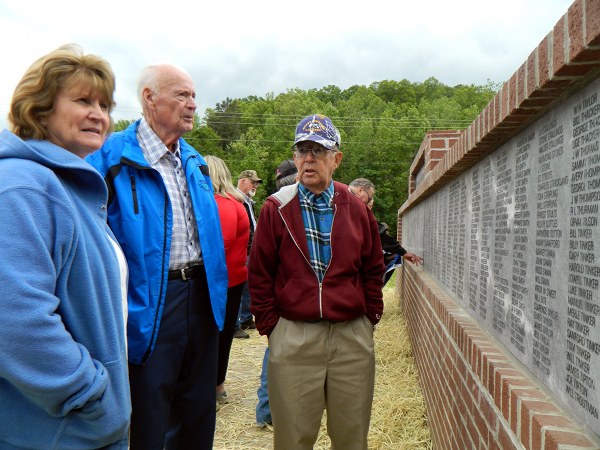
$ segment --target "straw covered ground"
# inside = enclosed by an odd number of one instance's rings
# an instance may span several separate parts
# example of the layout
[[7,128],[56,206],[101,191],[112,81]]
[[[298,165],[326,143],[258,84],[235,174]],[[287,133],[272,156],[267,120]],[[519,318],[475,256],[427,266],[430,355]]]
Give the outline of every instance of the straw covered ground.
[[[369,438],[369,449],[415,450],[432,448],[423,399],[418,383],[417,374],[404,321],[393,290],[394,282],[392,278],[384,290],[385,313],[375,333],[377,362],[375,393]],[[250,330],[250,339],[234,339],[226,384],[229,403],[219,407],[214,449],[272,449],[272,427],[256,427],[254,411],[262,361],[267,340],[254,330]],[[325,416],[315,449],[326,449],[331,447],[324,428]]]

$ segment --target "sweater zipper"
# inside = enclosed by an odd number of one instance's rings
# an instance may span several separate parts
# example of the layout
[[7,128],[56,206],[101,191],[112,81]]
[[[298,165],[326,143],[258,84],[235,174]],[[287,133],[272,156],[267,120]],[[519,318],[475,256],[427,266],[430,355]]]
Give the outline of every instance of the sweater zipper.
[[[293,236],[288,225],[280,211],[278,211],[288,232],[292,238],[294,243],[309,266],[315,275],[318,283],[318,289],[319,293],[318,297],[319,309],[319,318],[323,320],[323,308],[322,301],[323,283],[319,280],[316,272],[300,248]],[[331,232],[333,231],[333,225],[337,209],[336,205],[334,204],[334,208],[332,221]],[[333,253],[331,253],[331,258],[324,272],[323,279],[325,278],[325,275],[331,263],[331,259],[333,258]],[[330,244],[331,242],[331,233],[330,235]]]
[[[323,274],[323,281],[325,278],[326,273],[330,266],[333,256],[333,252],[331,244],[331,236],[333,232],[333,225],[335,220],[335,216],[337,211],[337,208],[335,204],[333,204],[333,214],[331,227],[330,234],[330,241],[331,255],[330,260]],[[320,318],[323,319],[323,307],[322,300],[323,282],[319,280],[319,308]]]

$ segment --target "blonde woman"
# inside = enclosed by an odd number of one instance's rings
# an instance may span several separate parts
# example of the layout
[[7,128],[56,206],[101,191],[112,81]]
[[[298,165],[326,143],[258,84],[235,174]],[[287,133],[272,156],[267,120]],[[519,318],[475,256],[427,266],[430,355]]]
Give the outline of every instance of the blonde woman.
[[208,155],[205,159],[208,165],[220,218],[221,226],[224,242],[227,268],[228,272],[228,287],[226,313],[224,327],[219,336],[217,385],[216,392],[218,402],[225,404],[228,400],[224,385],[233,335],[240,304],[243,286],[247,279],[246,255],[249,236],[249,219],[243,204],[243,198],[241,194],[232,184],[230,172],[223,160],[217,157]]
[[0,319],[0,448],[56,449],[111,448],[127,449],[131,407],[128,380],[124,313],[127,272],[124,256],[106,222],[107,189],[101,176],[82,158],[101,147],[110,129],[110,113],[114,105],[115,78],[108,62],[98,56],[86,54],[75,44],[55,50],[37,60],[26,72],[14,91],[9,114],[10,130],[0,132],[0,279],[2,306]]

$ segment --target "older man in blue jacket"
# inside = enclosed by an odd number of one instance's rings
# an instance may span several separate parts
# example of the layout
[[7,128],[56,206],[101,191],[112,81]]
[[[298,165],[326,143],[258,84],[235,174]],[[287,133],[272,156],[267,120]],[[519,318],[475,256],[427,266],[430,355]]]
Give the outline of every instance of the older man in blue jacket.
[[131,449],[212,449],[217,401],[215,397],[218,332],[223,326],[227,288],[227,272],[220,223],[207,166],[203,158],[180,137],[192,128],[196,106],[194,85],[190,76],[179,68],[165,64],[147,67],[141,74],[138,92],[143,106],[144,117],[122,132],[113,134],[99,151],[89,156],[88,160],[104,177],[109,189],[108,222],[126,255],[130,272],[128,299],[128,337],[132,402]]

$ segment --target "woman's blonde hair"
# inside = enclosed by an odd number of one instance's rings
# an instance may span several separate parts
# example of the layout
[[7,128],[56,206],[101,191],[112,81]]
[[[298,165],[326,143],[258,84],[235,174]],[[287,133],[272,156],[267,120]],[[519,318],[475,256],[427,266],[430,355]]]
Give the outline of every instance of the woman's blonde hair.
[[56,98],[60,90],[68,86],[76,86],[81,85],[84,90],[88,89],[94,94],[98,94],[107,105],[110,114],[115,105],[114,99],[115,79],[111,66],[107,61],[97,55],[85,55],[82,48],[74,43],[60,47],[35,61],[27,70],[15,89],[11,103],[8,119],[10,123],[12,132],[23,139],[39,139],[44,140],[48,138],[48,133],[44,124],[53,111]]
[[208,165],[210,176],[215,194],[221,195],[223,197],[228,198],[228,194],[243,203],[243,196],[233,185],[230,172],[223,160],[215,156],[207,155],[205,159]]

